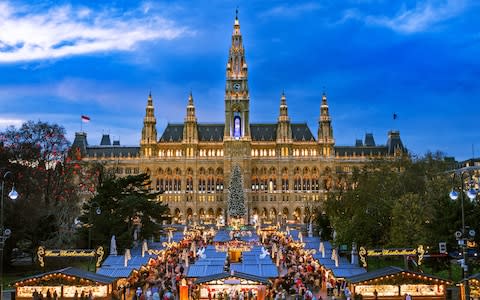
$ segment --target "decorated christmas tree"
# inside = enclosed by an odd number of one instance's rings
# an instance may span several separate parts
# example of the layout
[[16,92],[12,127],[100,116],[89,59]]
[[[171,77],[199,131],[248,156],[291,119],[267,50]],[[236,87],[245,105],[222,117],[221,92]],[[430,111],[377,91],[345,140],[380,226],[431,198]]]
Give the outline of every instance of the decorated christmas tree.
[[235,222],[235,218],[237,221],[242,218],[246,215],[245,200],[245,196],[243,188],[243,179],[239,165],[235,165],[232,170],[228,192],[228,214],[233,220],[231,221]]

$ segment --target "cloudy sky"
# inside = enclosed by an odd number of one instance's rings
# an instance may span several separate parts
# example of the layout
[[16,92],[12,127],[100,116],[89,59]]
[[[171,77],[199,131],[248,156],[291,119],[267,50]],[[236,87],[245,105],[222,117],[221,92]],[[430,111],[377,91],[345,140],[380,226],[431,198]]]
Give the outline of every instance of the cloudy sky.
[[[17,0],[0,2],[0,129],[29,120],[39,120],[57,123],[65,127],[72,142],[75,131],[80,131],[80,115],[88,115],[92,120],[83,126],[90,144],[99,144],[101,133],[109,133],[125,145],[138,145],[148,93],[152,91],[159,134],[163,131],[167,122],[183,122],[189,91],[193,92],[199,122],[223,122],[225,70],[236,6],[240,7],[239,16],[249,70],[251,122],[275,122],[278,115],[281,91],[285,90],[291,121],[308,123],[312,131],[316,133],[322,91],[327,91],[337,145],[351,145],[368,132],[374,133],[377,144],[385,144],[389,129],[399,129],[404,143],[415,155],[439,150],[458,159],[470,158],[474,148],[475,156],[480,156],[480,141],[478,109],[480,102],[480,5],[474,0],[392,1],[388,0],[262,1],[215,0],[205,1],[32,1]],[[399,118],[394,121],[392,117],[395,112]]]

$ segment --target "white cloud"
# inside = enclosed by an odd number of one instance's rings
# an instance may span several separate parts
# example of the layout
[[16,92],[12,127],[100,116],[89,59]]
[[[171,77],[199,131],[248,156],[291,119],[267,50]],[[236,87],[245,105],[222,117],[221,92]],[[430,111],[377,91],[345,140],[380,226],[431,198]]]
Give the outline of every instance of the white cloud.
[[49,59],[96,52],[116,50],[125,51],[131,50],[140,42],[159,39],[170,40],[190,33],[188,28],[177,25],[172,21],[157,15],[148,15],[148,9],[141,8],[133,13],[122,13],[114,10],[94,11],[85,7],[73,7],[68,5],[53,7],[40,12],[6,2],[0,4],[0,63],[5,63]]
[[345,11],[341,22],[351,19],[361,20],[367,24],[372,25],[386,27],[400,33],[408,34],[425,31],[437,24],[457,16],[464,11],[467,6],[467,0],[430,0],[428,1],[420,2],[412,9],[403,8],[393,17],[373,15],[365,15],[356,10],[349,10]]

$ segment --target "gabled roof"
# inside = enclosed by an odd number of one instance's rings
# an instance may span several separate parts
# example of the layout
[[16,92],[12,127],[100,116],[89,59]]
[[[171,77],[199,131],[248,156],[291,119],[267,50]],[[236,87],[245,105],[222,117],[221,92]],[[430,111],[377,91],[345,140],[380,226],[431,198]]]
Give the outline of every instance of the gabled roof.
[[116,279],[111,277],[83,270],[71,267],[66,268],[47,272],[23,278],[13,282],[16,283],[24,281],[30,279],[37,279],[53,274],[63,274],[69,276],[75,277],[105,284],[109,284],[115,282]]
[[224,272],[224,262],[223,260],[222,264],[194,264],[189,267],[187,273],[186,277],[193,278],[203,278],[207,277]]
[[[275,278],[279,276],[278,268],[272,263],[264,263],[266,264],[258,263],[252,263],[244,262],[242,263],[234,263],[230,265],[231,269],[235,271],[235,274],[240,273],[256,276],[264,278]],[[271,262],[271,258],[267,259]]]
[[209,142],[213,141],[214,142],[219,142],[223,141],[224,131],[224,124],[198,124],[198,137],[199,141]]
[[140,147],[132,146],[88,146],[86,149],[86,153],[91,157],[111,157],[112,155],[115,157],[128,157],[128,156],[132,157],[137,156],[140,151]]
[[353,156],[354,153],[357,156],[361,156],[363,155],[368,156],[381,155],[385,155],[389,152],[387,146],[376,146],[372,147],[364,146],[336,146],[334,147],[336,155],[341,156]]
[[446,284],[450,284],[451,281],[438,277],[422,273],[406,270],[399,267],[391,266],[357,275],[346,278],[347,281],[351,283],[356,283],[374,280],[377,279],[388,276],[401,275],[407,274],[417,278],[419,280],[423,280],[427,281],[427,279],[434,279]]
[[292,136],[293,140],[296,141],[315,141],[315,139],[307,124],[308,123],[300,123],[298,124],[291,124]]
[[205,283],[217,280],[232,278],[244,279],[246,280],[258,282],[264,284],[270,284],[270,283],[267,278],[257,276],[243,273],[241,272],[234,272],[230,273],[222,272],[224,273],[215,274],[197,279],[194,284],[198,284]]
[[252,141],[276,141],[276,136],[277,124],[250,124],[250,129],[251,133]]
[[102,267],[97,270],[97,274],[115,278],[128,278],[135,269],[136,268],[130,267]]
[[171,124],[169,123],[165,129],[159,141],[162,142],[181,142],[183,137],[183,128],[184,124]]
[[[224,124],[220,124],[198,123],[197,126],[199,141],[206,142],[222,142],[224,134]],[[251,136],[253,141],[276,141],[277,127],[277,123],[251,123],[250,128]],[[183,131],[184,123],[179,123],[177,124],[168,124],[163,133],[159,141],[162,142],[181,142],[183,138]],[[291,124],[292,134],[293,141],[316,141],[310,129],[306,123],[297,123],[295,124]]]

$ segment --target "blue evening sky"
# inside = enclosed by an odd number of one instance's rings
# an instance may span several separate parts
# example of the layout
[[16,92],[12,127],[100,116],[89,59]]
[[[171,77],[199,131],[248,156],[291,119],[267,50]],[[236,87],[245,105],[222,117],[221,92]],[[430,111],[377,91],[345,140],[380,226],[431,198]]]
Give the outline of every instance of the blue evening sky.
[[[223,122],[225,70],[235,13],[237,5],[249,71],[251,122],[277,122],[281,91],[285,90],[290,117],[293,122],[307,122],[316,136],[322,91],[326,89],[337,145],[353,145],[355,140],[370,132],[374,134],[377,144],[385,144],[389,129],[400,129],[402,140],[409,150],[416,154],[439,150],[458,159],[470,158],[474,147],[476,157],[480,152],[480,140],[478,110],[480,98],[480,3],[474,0],[393,1],[389,0],[261,1],[216,0],[204,1],[38,1],[13,0],[0,2],[0,129],[32,119],[58,123],[66,128],[70,142],[80,127],[80,115],[88,115],[92,120],[83,126],[88,135],[89,144],[98,144],[102,133],[109,133],[124,145],[138,145],[149,91],[153,94],[159,137],[168,122],[183,122],[189,91],[193,92],[198,122]],[[392,120],[393,113],[398,114],[398,120]]]

